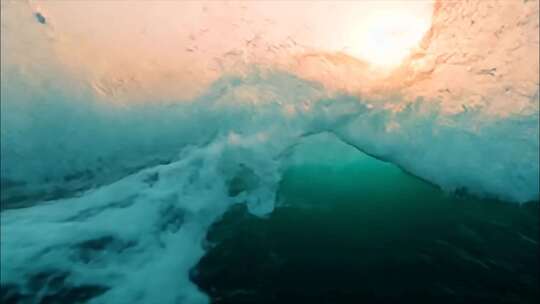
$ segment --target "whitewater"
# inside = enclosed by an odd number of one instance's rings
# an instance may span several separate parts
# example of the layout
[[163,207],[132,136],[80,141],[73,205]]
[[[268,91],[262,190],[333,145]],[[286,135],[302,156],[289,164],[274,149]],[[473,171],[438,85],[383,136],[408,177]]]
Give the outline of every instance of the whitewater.
[[[266,217],[281,203],[278,195],[283,175],[293,161],[293,151],[311,137],[323,136],[317,148],[323,150],[337,141],[394,166],[451,194],[458,193],[517,204],[539,200],[539,130],[538,89],[525,110],[498,115],[487,105],[462,106],[458,111],[447,111],[442,100],[398,94],[380,97],[330,88],[322,81],[299,76],[290,69],[254,64],[239,73],[224,73],[193,98],[168,97],[131,103],[110,103],[97,100],[95,87],[85,87],[61,73],[51,75],[46,82],[36,83],[26,71],[7,65],[2,68],[1,139],[1,181],[2,185],[1,240],[1,280],[4,296],[15,295],[24,303],[39,303],[53,296],[58,300],[75,298],[90,303],[207,303],[209,299],[190,279],[191,271],[207,250],[206,235],[210,227],[233,205],[244,204],[252,215]],[[295,164],[309,157],[309,151],[294,155]],[[335,155],[337,166],[341,155]]]

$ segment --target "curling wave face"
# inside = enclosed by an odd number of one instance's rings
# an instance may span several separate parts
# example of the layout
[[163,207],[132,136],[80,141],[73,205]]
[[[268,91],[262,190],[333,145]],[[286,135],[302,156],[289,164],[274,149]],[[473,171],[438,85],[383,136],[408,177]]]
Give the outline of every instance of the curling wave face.
[[[210,86],[204,94],[188,102],[159,102],[122,106],[96,103],[83,93],[75,95],[63,87],[51,88],[37,100],[31,91],[17,89],[27,87],[24,77],[12,74],[12,90],[3,90],[2,115],[2,205],[1,240],[2,284],[9,296],[34,300],[52,295],[75,297],[95,303],[205,303],[208,299],[189,281],[189,272],[204,253],[203,241],[209,226],[233,204],[244,203],[253,214],[263,216],[273,211],[282,174],[290,160],[291,151],[306,137],[322,133],[328,133],[363,152],[393,164],[448,191],[466,191],[478,196],[495,198],[517,203],[539,199],[539,111],[502,117],[489,115],[480,108],[465,109],[455,114],[442,111],[436,102],[420,100],[371,100],[329,92],[317,83],[303,80],[287,73],[253,68],[247,75],[223,77]],[[31,208],[12,209],[23,205]]]

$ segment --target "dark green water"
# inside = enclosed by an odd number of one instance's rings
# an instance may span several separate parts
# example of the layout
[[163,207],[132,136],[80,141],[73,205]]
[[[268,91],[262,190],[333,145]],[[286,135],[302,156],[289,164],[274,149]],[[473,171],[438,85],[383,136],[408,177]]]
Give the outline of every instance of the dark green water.
[[539,229],[538,201],[521,205],[446,194],[438,188],[405,173],[396,167],[343,147],[319,149],[307,145],[301,155],[310,150],[311,160],[291,164],[282,181],[279,207],[265,219],[252,216],[240,205],[233,208],[208,233],[209,251],[193,272],[193,279],[215,303],[536,303],[539,298],[539,258],[538,251]]

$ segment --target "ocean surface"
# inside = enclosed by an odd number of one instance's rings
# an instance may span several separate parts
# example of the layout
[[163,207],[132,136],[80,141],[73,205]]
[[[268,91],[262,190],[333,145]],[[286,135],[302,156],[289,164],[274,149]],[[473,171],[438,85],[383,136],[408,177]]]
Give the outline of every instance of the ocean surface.
[[5,68],[9,90],[2,89],[2,126],[1,298],[3,303],[302,303],[534,303],[539,299],[538,112],[494,116],[478,108],[465,108],[460,113],[444,113],[436,101],[393,99],[375,100],[328,91],[323,86],[281,71],[255,68],[247,75],[222,77],[194,100],[164,100],[126,105],[95,102],[91,91],[71,87],[69,78],[38,85],[20,70]]
[[191,277],[211,298],[214,303],[536,303],[539,299],[539,201],[517,205],[501,201],[475,198],[465,193],[448,194],[431,184],[407,173],[390,163],[383,162],[336,141],[324,145],[317,139],[299,147],[297,153],[310,155],[302,164],[293,164],[284,174],[279,193],[280,203],[273,213],[263,218],[251,215],[243,205],[235,205],[210,228],[206,243],[207,253],[191,272]]
[[244,76],[224,76],[193,101],[162,100],[143,104],[119,105],[96,102],[86,90],[73,91],[67,79],[40,87],[18,70],[6,70],[10,90],[2,90],[2,126],[1,298],[3,303],[327,303],[532,303],[539,299],[538,232],[538,111],[498,117],[473,107],[457,113],[445,113],[435,101],[399,99],[373,100],[327,91],[323,86],[280,71],[256,69]]

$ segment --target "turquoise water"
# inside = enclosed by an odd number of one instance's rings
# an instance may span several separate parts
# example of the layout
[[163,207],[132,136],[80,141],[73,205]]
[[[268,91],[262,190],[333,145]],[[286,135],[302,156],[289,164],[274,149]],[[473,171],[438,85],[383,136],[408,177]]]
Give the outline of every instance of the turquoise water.
[[192,278],[215,303],[534,303],[539,299],[538,244],[539,235],[538,201],[520,205],[472,197],[461,191],[451,194],[404,172],[392,164],[380,161],[341,144],[322,145],[316,141],[299,147],[281,183],[279,207],[265,219],[248,214],[243,205],[237,205],[212,227],[207,238],[209,251],[192,272]]

